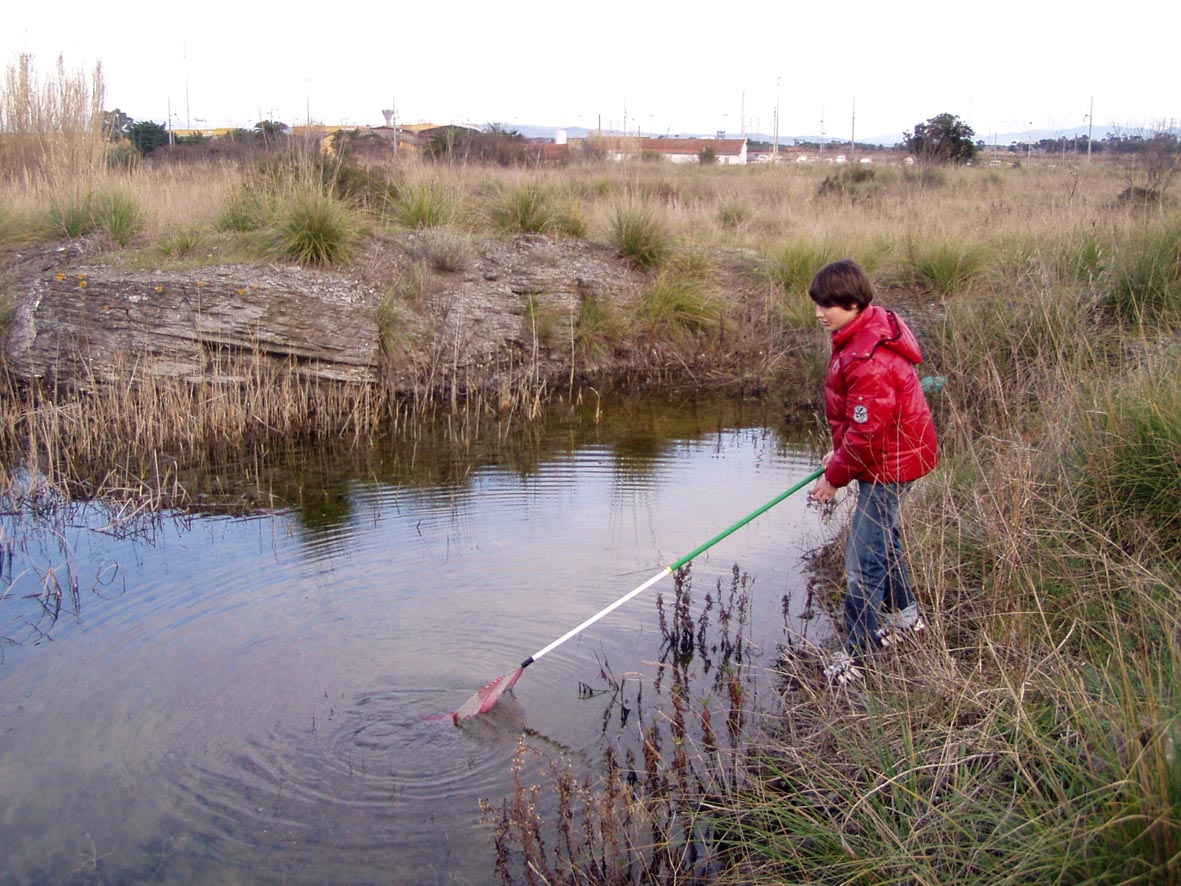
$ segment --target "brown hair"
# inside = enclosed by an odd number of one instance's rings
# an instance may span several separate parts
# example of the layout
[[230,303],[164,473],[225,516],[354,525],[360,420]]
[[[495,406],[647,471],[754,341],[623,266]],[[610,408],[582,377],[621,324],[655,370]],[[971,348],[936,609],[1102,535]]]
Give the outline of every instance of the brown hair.
[[815,276],[809,288],[809,297],[818,305],[822,307],[838,306],[847,310],[862,310],[872,302],[874,295],[873,285],[864,271],[854,260],[844,259],[826,265]]

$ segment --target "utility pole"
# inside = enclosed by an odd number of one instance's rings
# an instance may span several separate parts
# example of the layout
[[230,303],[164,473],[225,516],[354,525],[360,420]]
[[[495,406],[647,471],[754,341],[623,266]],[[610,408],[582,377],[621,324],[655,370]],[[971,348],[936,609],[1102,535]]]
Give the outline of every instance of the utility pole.
[[1090,109],[1087,116],[1088,122],[1087,160],[1089,165],[1091,161],[1093,114],[1093,95],[1090,102]]
[[780,93],[781,77],[777,77],[777,83],[776,100],[774,120],[774,146],[773,151],[774,161],[777,163],[779,159],[779,128],[780,106]]
[[394,160],[397,161],[398,157],[398,131],[396,111],[396,100],[392,95],[391,100],[391,124],[393,128],[394,153]]
[[186,116],[186,129],[191,134],[192,125],[191,122],[191,116],[189,100],[189,82],[187,62],[187,43],[182,44],[185,71],[185,94]]
[[851,140],[851,147],[850,162],[856,164],[856,148],[855,133],[856,101],[853,96],[852,105]]

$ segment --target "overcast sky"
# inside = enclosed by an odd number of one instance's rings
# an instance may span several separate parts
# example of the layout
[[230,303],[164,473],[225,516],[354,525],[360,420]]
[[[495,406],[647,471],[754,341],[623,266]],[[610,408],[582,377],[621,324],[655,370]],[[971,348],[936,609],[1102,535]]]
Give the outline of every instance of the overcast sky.
[[172,121],[173,127],[252,126],[263,117],[289,123],[382,124],[382,109],[395,107],[398,121],[601,128],[649,134],[774,132],[777,106],[780,136],[823,134],[832,138],[896,137],[939,112],[959,115],[987,142],[993,134],[1084,127],[1093,102],[1095,136],[1181,122],[1176,59],[1181,4],[1130,0],[1108,4],[1043,2],[988,5],[944,2],[742,3],[681,4],[611,0],[571,5],[539,0],[390,4],[263,4],[247,0],[178,4],[129,0],[113,5],[69,0],[63,3],[27,3],[5,13],[0,45],[6,67],[22,52],[32,53],[43,76],[51,72],[60,54],[70,70],[103,65],[107,109],[119,108],[136,120]]

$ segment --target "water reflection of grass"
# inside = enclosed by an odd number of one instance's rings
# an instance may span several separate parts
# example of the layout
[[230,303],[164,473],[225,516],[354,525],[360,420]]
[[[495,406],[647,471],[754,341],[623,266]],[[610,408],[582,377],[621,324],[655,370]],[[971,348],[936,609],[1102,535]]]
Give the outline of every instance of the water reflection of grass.
[[[530,424],[485,422],[472,429],[441,418],[411,422],[381,437],[341,440],[316,434],[279,441],[227,440],[222,445],[164,446],[159,440],[145,450],[128,449],[114,462],[98,437],[72,445],[39,445],[38,422],[50,421],[59,433],[89,434],[95,423],[80,423],[35,397],[27,403],[28,413],[5,413],[5,462],[13,468],[0,474],[0,486],[18,511],[30,504],[32,490],[42,489],[41,511],[52,503],[100,499],[131,518],[173,507],[208,513],[248,514],[291,508],[310,526],[331,526],[349,519],[349,490],[364,483],[432,490],[463,489],[477,470],[494,467],[524,476],[535,474],[541,465],[588,441],[612,450],[618,470],[639,477],[655,472],[672,441],[692,438],[726,427],[783,423],[765,404],[735,401],[723,396],[611,397],[609,409],[589,397],[566,408],[553,408]],[[18,477],[35,477],[32,487],[21,486]]]

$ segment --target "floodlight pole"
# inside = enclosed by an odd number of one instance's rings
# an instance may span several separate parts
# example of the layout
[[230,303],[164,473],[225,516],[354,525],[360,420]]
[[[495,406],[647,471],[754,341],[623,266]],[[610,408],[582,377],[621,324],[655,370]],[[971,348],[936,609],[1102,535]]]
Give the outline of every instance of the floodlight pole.
[[1088,122],[1088,130],[1087,155],[1088,165],[1091,161],[1092,139],[1093,115],[1093,95],[1090,102],[1090,109],[1087,116]]
[[852,102],[851,135],[851,147],[850,162],[856,164],[856,159],[855,125],[856,111],[856,101],[854,96]]
[[777,85],[776,102],[774,120],[774,144],[773,155],[777,163],[779,156],[779,128],[780,106],[780,95],[781,77],[777,77]]

